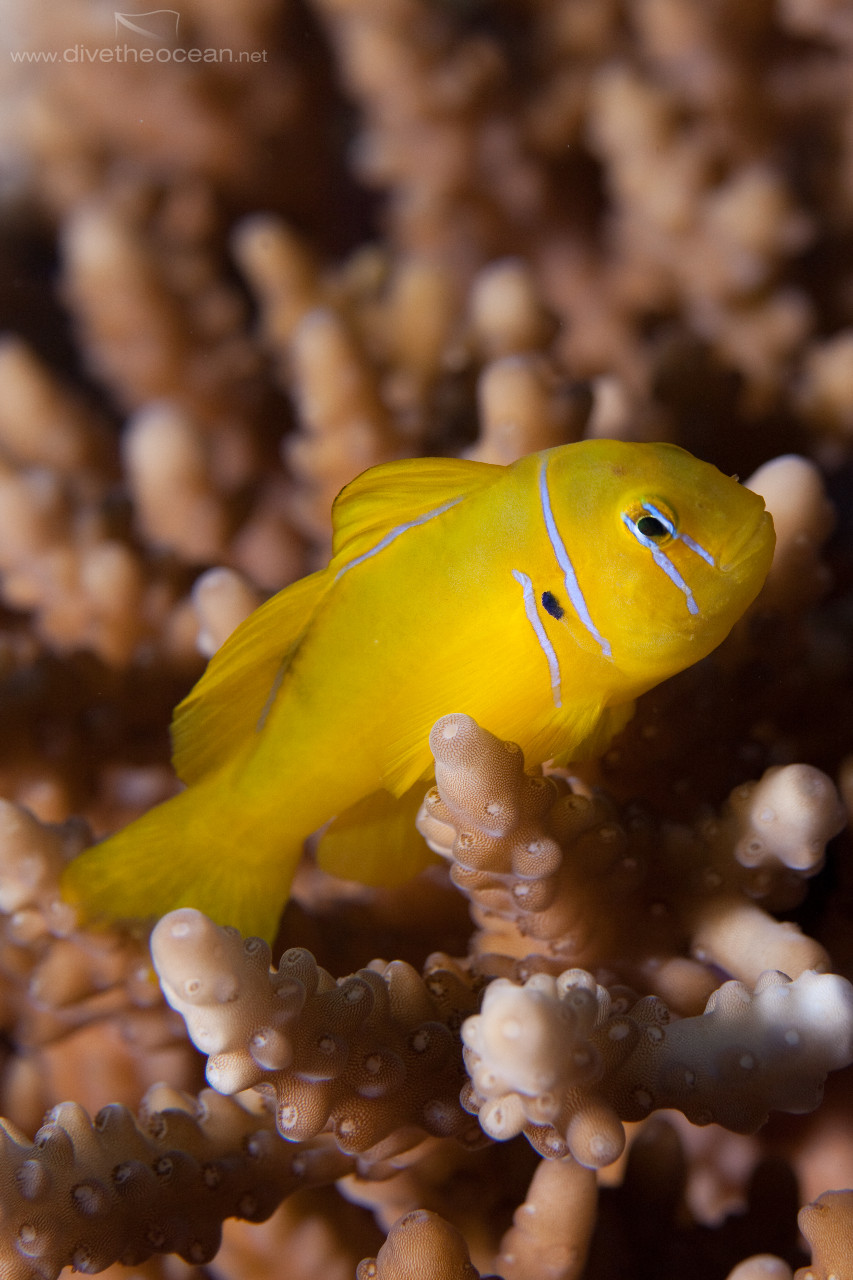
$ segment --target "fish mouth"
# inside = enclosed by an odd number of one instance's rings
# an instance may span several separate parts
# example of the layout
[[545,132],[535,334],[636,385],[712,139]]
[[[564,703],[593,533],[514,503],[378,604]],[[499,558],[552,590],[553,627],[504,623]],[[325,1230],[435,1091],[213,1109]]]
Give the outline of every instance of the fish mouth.
[[761,509],[749,520],[745,522],[721,552],[718,560],[720,571],[726,573],[740,568],[745,562],[771,545],[773,540],[772,517],[765,508],[762,500]]

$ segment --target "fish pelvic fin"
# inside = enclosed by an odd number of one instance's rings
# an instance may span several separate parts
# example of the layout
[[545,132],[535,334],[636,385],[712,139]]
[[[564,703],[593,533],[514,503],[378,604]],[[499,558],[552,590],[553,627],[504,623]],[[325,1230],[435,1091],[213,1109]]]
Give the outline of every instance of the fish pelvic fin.
[[585,735],[574,739],[571,748],[556,750],[550,756],[556,765],[566,765],[578,761],[597,759],[603,755],[619,732],[627,725],[635,713],[636,704],[633,700],[603,708]]
[[275,698],[294,654],[333,579],[325,569],[289,585],[253,612],[212,657],[204,674],[175,711],[171,727],[174,769],[185,783],[194,783],[228,764],[258,730],[269,704]]
[[317,851],[317,864],[327,873],[369,885],[391,887],[404,883],[428,866],[441,860],[431,852],[415,825],[415,819],[423,800],[427,784],[421,780],[398,798],[382,788],[369,795],[338,815],[322,833]]
[[111,837],[86,850],[66,867],[61,885],[64,898],[79,908],[88,924],[159,917],[178,907],[196,907],[219,924],[236,926],[243,935],[273,940],[301,851],[301,843],[291,849],[281,848],[281,831],[272,824],[255,824],[251,834],[243,835],[239,815],[223,814],[222,794],[213,794],[213,779],[171,797]]

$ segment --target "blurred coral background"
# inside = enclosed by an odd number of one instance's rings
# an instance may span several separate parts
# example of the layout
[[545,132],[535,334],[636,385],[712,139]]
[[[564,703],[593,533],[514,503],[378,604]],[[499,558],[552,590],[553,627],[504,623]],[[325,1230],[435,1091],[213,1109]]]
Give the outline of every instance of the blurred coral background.
[[[0,1261],[11,1280],[54,1277],[64,1265],[153,1280],[384,1280],[500,1274],[510,1280],[676,1277],[789,1280],[795,1267],[814,1279],[853,1277],[853,1194],[808,1203],[853,1187],[850,1068],[830,1076],[822,1106],[806,1115],[773,1115],[756,1136],[733,1132],[677,1103],[647,1122],[614,1090],[589,1112],[595,1138],[628,1129],[628,1153],[596,1173],[535,1137],[528,1112],[508,1140],[489,1143],[472,1117],[493,1096],[471,1064],[484,1035],[466,1023],[466,1085],[458,1026],[499,981],[557,1002],[561,971],[583,969],[624,1003],[626,988],[694,1021],[728,979],[748,998],[763,970],[853,976],[853,880],[845,808],[853,799],[853,8],[842,0],[179,0],[179,8],[123,14],[97,0],[1,0],[0,18],[0,1113],[9,1118],[0,1166]],[[262,1083],[253,1101],[196,1100],[205,1066],[152,977],[145,926],[86,931],[57,894],[65,860],[175,791],[167,737],[171,711],[230,632],[264,598],[326,562],[332,498],[365,467],[400,457],[448,454],[507,464],[527,452],[593,436],[678,443],[757,489],[775,517],[779,544],[768,586],[717,654],[648,695],[603,760],[535,787],[526,812],[555,847],[553,875],[535,903],[520,901],[517,855],[503,845],[474,873],[457,843],[496,748],[478,736],[475,773],[429,793],[420,826],[446,861],[403,890],[369,890],[323,878],[306,857],[272,957],[305,947],[317,991],[368,965],[366,984],[401,1038],[428,1015],[448,1042],[442,1121],[391,1109],[384,1148],[346,1146],[332,1103],[300,1144],[278,1137],[266,1096],[287,1096],[272,1069],[242,1076],[232,1092]],[[117,1208],[116,1171],[128,1155],[164,1178],[171,1225]],[[175,1153],[211,1187],[230,1159],[240,1189],[205,1208]],[[773,1052],[765,1046],[754,1123],[772,1109]],[[265,1200],[244,1167],[252,1150],[264,1169]],[[247,1060],[254,1023],[247,1014],[236,1042]],[[822,1068],[843,1064],[845,1031]]]

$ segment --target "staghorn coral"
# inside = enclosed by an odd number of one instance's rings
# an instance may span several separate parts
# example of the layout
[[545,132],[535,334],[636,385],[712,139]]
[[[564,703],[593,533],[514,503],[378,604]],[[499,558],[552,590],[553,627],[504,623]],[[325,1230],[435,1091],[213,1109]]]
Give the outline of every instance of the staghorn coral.
[[727,1280],[806,1280],[842,1280],[848,1274],[853,1243],[853,1190],[829,1190],[801,1209],[798,1216],[798,1223],[812,1250],[811,1263],[792,1274],[790,1267],[780,1258],[768,1255],[748,1259],[731,1273]]
[[680,1109],[694,1124],[718,1123],[736,1132],[753,1132],[766,1121],[768,1110],[808,1111],[820,1104],[825,1074],[853,1062],[853,989],[845,979],[807,971],[795,980],[771,971],[761,976],[752,994],[738,982],[725,983],[712,995],[702,1017],[671,1021],[668,1009],[655,998],[633,999],[620,990],[615,998],[582,970],[567,970],[557,979],[538,973],[521,987],[498,978],[485,989],[481,1013],[467,1020],[462,1029],[471,1086],[463,1098],[490,1136],[504,1140],[522,1131],[542,1153],[553,1158],[571,1154],[578,1163],[596,1169],[617,1159],[625,1142],[620,1120],[635,1120],[662,1106]]
[[192,600],[199,620],[198,647],[206,656],[211,656],[244,619],[261,603],[257,593],[242,575],[235,571],[225,568],[210,569],[200,576],[193,585]]
[[332,308],[317,308],[306,313],[296,326],[290,344],[291,380],[301,432],[288,439],[284,446],[285,458],[294,476],[302,482],[309,501],[297,492],[291,505],[301,526],[316,539],[323,536],[332,502],[344,485],[367,468],[394,457],[399,448],[380,397],[374,373],[341,315]]
[[346,1204],[332,1184],[309,1189],[303,1188],[288,1197],[263,1225],[229,1218],[223,1225],[223,1243],[214,1263],[217,1280],[263,1280],[269,1270],[269,1259],[287,1255],[290,1276],[295,1280],[351,1280],[360,1259],[380,1246],[382,1235],[357,1207]]
[[473,1005],[469,989],[452,973],[432,972],[425,983],[405,962],[380,963],[335,983],[306,950],[289,949],[271,970],[269,946],[254,938],[242,943],[236,931],[216,926],[198,911],[183,909],[164,916],[152,934],[152,955],[168,1002],[184,1015],[191,1039],[208,1057],[207,1082],[226,1094],[257,1086],[274,1097],[279,1131],[290,1140],[305,1140],[331,1127],[342,1150],[359,1154],[365,1168],[395,1156],[420,1142],[426,1133],[476,1141],[457,1101],[461,1078],[449,1024]]
[[525,454],[567,442],[577,436],[584,419],[584,405],[581,396],[572,397],[569,388],[559,385],[541,355],[515,354],[496,359],[485,365],[478,381],[478,401],[480,409],[480,438],[465,455],[475,460],[507,465]]
[[525,1200],[515,1213],[513,1225],[502,1239],[498,1260],[504,1280],[533,1280],[534,1276],[547,1275],[555,1280],[575,1280],[582,1275],[597,1204],[597,1189],[594,1175],[569,1156],[561,1159],[544,1160],[538,1165]]
[[68,1102],[51,1110],[32,1143],[7,1123],[3,1128],[4,1221],[7,1225],[2,1257],[4,1273],[12,1280],[55,1280],[66,1265],[87,1273],[100,1272],[116,1260],[133,1267],[154,1253],[173,1252],[196,1264],[210,1260],[218,1250],[222,1219],[233,1214],[259,1222],[270,1214],[281,1198],[297,1187],[330,1180],[348,1167],[348,1160],[322,1140],[299,1148],[276,1140],[270,1116],[208,1091],[196,1099],[161,1086],[145,1094],[138,1119],[124,1107],[112,1104],[91,1119],[80,1106]]
[[435,1214],[420,1209],[402,1217],[394,1224],[377,1257],[364,1259],[359,1265],[356,1274],[358,1280],[412,1280],[416,1277],[426,1280],[479,1280],[480,1274],[471,1264],[464,1240],[459,1232]]
[[775,614],[789,617],[801,614],[807,606],[824,595],[830,583],[829,571],[821,559],[821,550],[834,525],[835,516],[817,466],[807,459],[794,456],[783,456],[768,462],[749,477],[747,486],[761,495],[773,513],[777,542],[771,571],[762,591],[761,609]]
[[104,514],[105,497],[115,471],[104,423],[92,418],[81,401],[57,381],[23,342],[7,337],[0,347],[0,376],[7,391],[0,426],[0,531],[2,538],[0,593],[7,606],[33,612],[37,632],[45,643],[61,652],[87,646],[109,663],[125,666],[146,630],[144,619],[145,574],[137,554],[114,535]]
[[108,437],[103,423],[99,423],[85,403],[59,384],[27,344],[7,334],[0,343],[0,374],[5,392],[0,421],[0,445],[4,459],[20,467],[44,467],[65,475],[75,489],[95,490],[109,472],[110,454]]
[[[755,900],[787,906],[801,895],[801,877],[818,869],[826,842],[844,825],[844,813],[832,781],[807,765],[773,769],[758,783],[738,787],[719,818],[703,816],[693,830],[672,824],[656,834],[642,815],[628,813],[620,824],[618,811],[604,797],[579,794],[562,778],[526,774],[520,749],[481,730],[470,717],[455,714],[436,722],[430,739],[436,762],[436,786],[425,798],[417,823],[433,849],[452,861],[451,878],[471,898],[478,931],[472,942],[477,964],[486,972],[506,972],[511,957],[522,974],[540,967],[556,973],[565,963],[602,968],[630,984],[643,984],[685,1009],[701,1008],[716,983],[703,966],[712,963],[750,984],[767,968],[776,968],[793,975],[829,963],[824,949],[789,925],[776,922]],[[605,892],[610,909],[604,919],[594,906]]]
[[[6,0],[0,72],[0,794],[59,824],[81,813],[100,834],[121,825],[169,793],[166,724],[201,664],[249,603],[316,566],[329,536],[324,501],[356,463],[342,420],[318,439],[300,416],[307,380],[296,383],[290,348],[297,322],[319,306],[345,331],[352,357],[324,367],[333,391],[350,379],[355,364],[383,454],[465,454],[501,462],[519,451],[587,434],[675,440],[766,492],[782,537],[764,599],[713,660],[644,698],[633,721],[602,760],[584,766],[559,804],[592,827],[561,845],[558,901],[573,947],[586,946],[595,976],[655,992],[681,1013],[697,1015],[722,978],[715,966],[695,957],[696,942],[750,987],[761,967],[825,961],[850,978],[852,908],[847,835],[821,852],[826,823],[796,835],[799,783],[777,824],[760,822],[761,808],[738,789],[761,777],[756,795],[776,795],[792,764],[848,785],[853,657],[850,649],[851,283],[849,233],[853,211],[853,109],[849,11],[832,0],[698,6],[687,0],[434,4],[427,0],[276,0],[181,4],[179,31],[160,30],[160,61],[137,56],[152,43],[124,31],[130,53],[122,63],[97,57],[117,36],[113,12],[90,1]],[[680,1125],[678,1141],[643,1122],[623,1162],[608,1173],[584,1270],[585,1280],[642,1274],[720,1276],[768,1251],[785,1279],[807,1260],[795,1239],[795,1204],[849,1185],[849,1070],[832,1079],[813,1118],[773,1120],[753,1140]],[[126,958],[144,964],[141,937],[69,932],[58,938],[41,903],[23,897],[1,924],[2,1110],[33,1133],[44,1109],[68,1096],[93,1111],[118,1096],[132,1106],[158,1076],[192,1089],[191,1051],[153,986],[141,976],[128,999]],[[505,1272],[500,1240],[523,1201],[559,1164],[535,1165],[524,1139],[469,1155],[433,1138],[383,1182],[349,1176],[346,1191],[372,1207],[383,1232],[399,1214],[424,1207],[461,1229],[479,1272]],[[436,870],[405,894],[358,890],[303,873],[276,952],[298,942],[335,974],[402,954],[418,968],[431,948],[462,955],[469,941],[461,911]],[[560,932],[520,935],[518,922],[548,911],[497,913],[509,889],[543,887],[515,875],[478,895],[469,977],[554,975],[588,954],[552,956]],[[330,1189],[311,1204],[321,1229],[293,1209],[274,1236],[237,1224],[253,1240],[252,1264],[263,1280],[316,1276],[359,1213]],[[134,424],[166,401],[194,461],[186,485],[177,470],[172,481],[171,540],[160,542],[130,471],[128,414]],[[3,847],[81,846],[81,828],[37,834],[18,816],[3,825]],[[755,1195],[746,1187],[754,1163],[775,1154],[800,1182]],[[774,826],[800,866],[733,857]],[[529,1245],[536,1278],[569,1227],[568,1213]],[[427,1233],[417,1265],[456,1255],[445,1232]],[[215,538],[191,527],[191,496],[216,513]],[[183,64],[161,55],[223,45],[232,55]],[[346,1242],[347,1275],[382,1243]],[[844,1267],[815,1236],[813,1271]],[[163,1260],[133,1268],[149,1280],[175,1280]],[[250,1274],[238,1261],[211,1264],[208,1276]]]
[[794,1280],[829,1280],[833,1276],[843,1277],[853,1254],[853,1191],[848,1190],[826,1191],[814,1202],[802,1208],[798,1216],[798,1223],[812,1250],[811,1265],[797,1272]]
[[73,1083],[77,1101],[96,1110],[104,1097],[133,1106],[144,1089],[165,1075],[179,1087],[191,1087],[197,1075],[179,1028],[152,978],[144,932],[80,931],[73,911],[59,897],[59,878],[62,867],[90,839],[83,823],[72,820],[60,825],[42,824],[24,809],[2,800],[0,808],[0,978],[3,1035],[16,1049],[2,1077],[2,1111],[14,1115],[20,1127],[35,1128],[44,1112],[64,1099]]
[[780,1258],[767,1254],[753,1256],[740,1263],[730,1272],[725,1280],[791,1280],[792,1274],[790,1267]]

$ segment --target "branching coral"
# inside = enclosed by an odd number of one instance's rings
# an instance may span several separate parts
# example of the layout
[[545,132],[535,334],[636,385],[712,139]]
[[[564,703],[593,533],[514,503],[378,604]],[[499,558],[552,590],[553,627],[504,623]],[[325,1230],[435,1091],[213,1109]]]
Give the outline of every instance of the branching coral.
[[[849,1272],[849,1072],[836,1074],[815,1117],[776,1118],[749,1140],[673,1118],[628,1123],[629,1150],[602,1175],[565,1156],[540,1160],[524,1138],[476,1149],[425,1133],[424,1106],[436,1097],[467,1138],[479,1127],[460,1107],[459,1022],[512,996],[535,1023],[564,971],[582,966],[616,1003],[615,1019],[661,1035],[641,1078],[693,1114],[681,1070],[660,1079],[653,1064],[707,1045],[733,1102],[767,1055],[780,1067],[796,1046],[776,1046],[778,1004],[819,1012],[822,994],[853,973],[853,878],[833,778],[851,803],[851,550],[853,71],[849,8],[835,0],[699,5],[689,0],[503,0],[499,6],[408,0],[192,0],[129,26],[90,0],[8,2],[0,83],[0,392],[0,795],[0,889],[0,1107],[7,1115],[4,1188],[3,1269],[29,1277],[152,1242],[115,1188],[107,1158],[143,1162],[141,1205],[168,1214],[161,1246],[208,1250],[258,1168],[270,1175],[264,1206],[297,1189],[269,1234],[236,1222],[228,1257],[180,1275],[315,1280],[317,1274],[387,1276],[500,1274],[508,1280],[629,1280],[647,1274],[822,1279]],[[222,1032],[224,1066],[309,1108],[315,1125],[339,1123],[353,1097],[378,1147],[343,1155],[331,1130],[296,1144],[277,1137],[266,1102],[203,1095],[206,1112],[176,1092],[140,1097],[155,1079],[194,1092],[200,1063],[152,978],[143,932],[82,931],[56,897],[57,872],[91,837],[72,814],[107,833],[170,794],[168,719],[209,656],[258,601],[321,563],[335,490],[369,461],[425,453],[498,461],[586,435],[678,442],[764,494],[777,526],[777,556],[760,600],[715,656],[648,695],[603,758],[553,776],[527,777],[518,754],[456,721],[464,762],[438,756],[438,784],[419,821],[446,861],[404,891],[340,885],[304,863],[280,939],[316,985],[285,1023],[266,958],[211,930],[205,962],[179,971],[240,985],[240,1000],[184,1007],[190,1023]],[[322,1009],[339,1012],[350,990],[373,1010],[346,1038],[354,1057],[334,1080],[297,1080]],[[626,1059],[576,1095],[602,1099],[581,1142],[619,1133],[631,1106],[608,1093],[638,1059],[625,1038]],[[404,1068],[399,1090],[377,1099],[361,1095],[372,1053]],[[448,1048],[443,1067],[423,1073],[408,1040],[428,1023]],[[789,1179],[762,1197],[747,1188],[770,1155]],[[44,1254],[24,1260],[16,1231],[45,1221]],[[158,1256],[133,1268],[149,1280],[174,1280],[173,1264]],[[274,1072],[252,1056],[290,1043],[294,1062]],[[229,1175],[212,1190],[198,1172],[214,1149]],[[766,1041],[747,1046],[751,1016],[771,1004]],[[61,1099],[41,1149],[24,1138]],[[795,1204],[814,1199],[800,1216],[813,1263],[796,1243]],[[768,967],[796,980],[758,987]],[[722,1049],[742,1017],[736,1055]],[[164,1106],[170,1133],[148,1123]],[[170,1144],[181,1157],[155,1171]]]
[[826,1191],[814,1202],[802,1208],[798,1216],[799,1227],[812,1249],[812,1263],[793,1272],[781,1258],[769,1255],[756,1256],[746,1260],[730,1273],[726,1280],[844,1280],[850,1270],[850,1260],[853,1255],[853,1190]]
[[332,308],[318,308],[305,314],[296,327],[290,345],[292,380],[301,432],[286,442],[285,455],[293,474],[304,483],[312,505],[308,506],[295,497],[293,507],[308,532],[319,537],[325,531],[332,502],[344,485],[367,468],[395,456],[397,445],[386,410],[379,395],[374,372],[342,317]]
[[398,1220],[389,1233],[388,1238],[377,1257],[362,1260],[357,1271],[357,1280],[470,1280],[479,1280],[479,1272],[472,1266],[464,1240],[458,1231],[435,1214],[425,1211],[415,1211]]
[[601,968],[634,985],[646,985],[684,1009],[699,1009],[717,982],[700,966],[712,963],[750,984],[768,967],[796,976],[808,968],[826,968],[828,958],[823,948],[791,926],[777,923],[755,900],[788,905],[800,895],[799,877],[818,868],[825,843],[846,821],[837,793],[829,779],[807,765],[771,770],[760,783],[738,788],[719,818],[703,817],[693,829],[671,825],[656,833],[643,816],[629,812],[623,819],[604,797],[578,794],[562,778],[527,775],[519,748],[500,742],[462,714],[440,719],[431,733],[437,781],[420,812],[418,825],[433,849],[452,860],[451,876],[472,900],[479,931],[473,942],[478,964],[488,972],[507,972],[508,957],[515,957],[522,973],[542,966],[555,974],[568,963]]
[[762,1254],[746,1259],[730,1272],[725,1280],[791,1280],[792,1275],[791,1268],[780,1258],[766,1254]]
[[208,570],[195,581],[192,593],[193,604],[199,620],[198,647],[206,656],[211,656],[237,627],[261,602],[258,594],[241,574],[233,570],[220,568]]
[[7,606],[34,612],[37,632],[47,644],[61,651],[87,646],[109,663],[126,666],[145,629],[143,608],[145,575],[137,553],[112,533],[102,507],[115,469],[103,423],[95,422],[77,397],[60,385],[24,343],[8,338],[0,345],[0,378],[7,389],[0,425],[0,529],[3,549],[0,558],[0,593]]
[[117,1261],[132,1267],[158,1252],[173,1252],[196,1264],[210,1260],[218,1249],[222,1219],[233,1214],[259,1222],[269,1215],[282,1197],[298,1187],[329,1180],[346,1171],[350,1162],[325,1139],[301,1148],[279,1142],[269,1115],[208,1091],[196,1100],[161,1086],[147,1093],[137,1120],[124,1106],[106,1106],[92,1121],[79,1105],[66,1103],[51,1110],[32,1144],[8,1123],[3,1129],[2,1165],[4,1224],[2,1263],[9,1280],[56,1280],[65,1265],[92,1274]]
[[843,1277],[849,1268],[853,1250],[853,1191],[849,1190],[826,1191],[813,1203],[802,1208],[798,1217],[800,1229],[812,1248],[812,1264],[796,1273],[795,1280],[832,1280],[832,1276]]
[[784,456],[768,462],[749,477],[748,486],[763,497],[773,514],[777,541],[772,568],[762,592],[761,609],[788,616],[800,614],[804,608],[823,595],[829,585],[830,575],[821,558],[821,550],[836,520],[818,468],[807,459],[794,456]]
[[[78,930],[74,912],[59,897],[59,876],[64,864],[89,841],[84,824],[74,820],[58,826],[42,824],[26,811],[4,800],[0,805],[0,997],[3,1035],[16,1049],[5,1069],[2,1084],[2,1108],[24,1128],[35,1127],[46,1110],[67,1097],[72,1080],[77,1100],[96,1109],[103,1097],[133,1105],[143,1090],[165,1074],[179,1087],[193,1085],[195,1072],[177,1023],[153,982],[144,934],[112,931],[86,932]],[[82,1064],[87,1064],[83,1082],[78,1081]]]
[[527,453],[564,443],[578,435],[588,404],[584,405],[580,397],[573,399],[566,387],[558,384],[547,364],[539,355],[520,354],[501,357],[484,366],[478,382],[478,400],[480,411],[480,437],[467,456],[479,461],[507,465]]
[[164,916],[152,935],[152,954],[168,1001],[185,1016],[191,1039],[208,1057],[207,1080],[224,1094],[255,1086],[275,1096],[278,1128],[290,1140],[305,1140],[331,1127],[342,1150],[360,1154],[364,1167],[389,1159],[421,1141],[425,1133],[476,1140],[457,1100],[462,1077],[450,1025],[472,1007],[473,996],[453,972],[432,972],[425,983],[404,961],[376,964],[336,983],[304,949],[286,950],[277,968],[271,970],[269,948],[257,938],[242,943],[235,931],[219,928],[197,911],[186,909]]
[[491,1137],[506,1139],[522,1131],[548,1157],[570,1154],[580,1163],[596,1169],[617,1159],[625,1142],[620,1120],[638,1119],[659,1108],[676,1107],[697,1124],[716,1122],[736,1132],[752,1132],[766,1122],[768,1110],[808,1111],[819,1105],[825,1074],[853,1062],[853,987],[842,978],[806,972],[794,981],[773,971],[763,975],[752,994],[739,982],[726,983],[713,994],[703,1016],[670,1022],[668,1010],[655,998],[632,1002],[620,991],[616,1001],[584,971],[568,970],[557,979],[536,974],[521,987],[499,978],[486,988],[481,1013],[465,1022],[462,1032],[472,1087],[464,1099]]
[[543,1160],[537,1168],[524,1203],[515,1212],[513,1225],[501,1241],[498,1263],[504,1280],[529,1280],[546,1275],[554,1280],[579,1280],[585,1263],[597,1205],[596,1175],[568,1156],[561,1159]]

